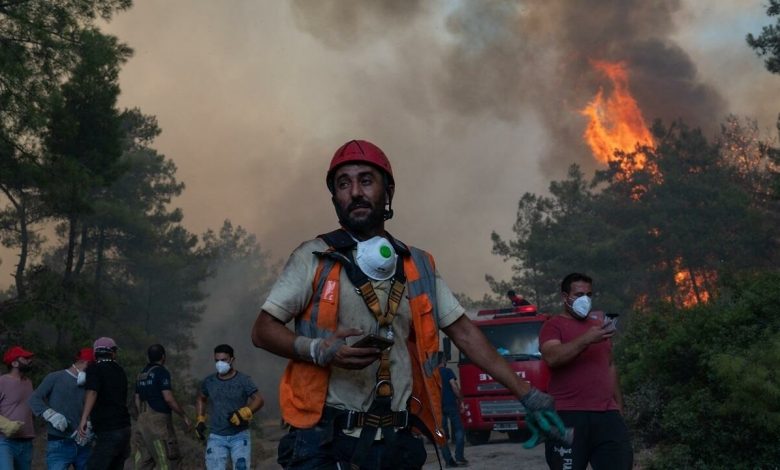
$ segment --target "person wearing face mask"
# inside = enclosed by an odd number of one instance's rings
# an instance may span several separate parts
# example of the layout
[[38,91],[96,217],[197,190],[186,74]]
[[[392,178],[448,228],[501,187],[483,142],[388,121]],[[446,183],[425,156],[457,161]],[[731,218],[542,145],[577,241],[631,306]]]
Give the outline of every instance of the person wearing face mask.
[[190,428],[190,420],[172,393],[170,372],[165,368],[166,354],[164,347],[160,344],[152,344],[147,351],[148,363],[137,377],[134,398],[135,406],[139,413],[132,440],[133,456],[136,470],[159,468],[171,469],[181,467],[181,455],[172,419],[172,411],[181,416],[186,427]]
[[630,470],[633,465],[633,452],[629,432],[622,415],[623,405],[615,365],[612,358],[612,338],[616,331],[614,325],[605,316],[603,312],[592,310],[592,279],[585,274],[571,273],[564,278],[561,284],[561,297],[564,311],[545,322],[539,334],[539,341],[542,358],[550,368],[549,393],[555,398],[556,408],[565,425],[574,429],[573,443],[569,446],[553,442],[546,442],[546,457],[549,467],[554,470],[567,469],[586,469],[589,463],[594,470]]
[[461,352],[512,392],[529,412],[543,419],[556,418],[552,398],[519,378],[469,318],[438,272],[432,254],[403,243],[385,230],[385,222],[393,217],[392,203],[396,187],[392,167],[383,150],[366,140],[352,140],[342,145],[332,157],[324,179],[341,228],[306,241],[295,249],[265,301],[252,330],[253,344],[289,360],[280,384],[280,409],[290,430],[279,442],[277,462],[285,469],[314,468],[421,469],[428,458],[423,435],[443,446],[446,441],[442,419],[441,379],[438,367],[441,332],[450,337]]
[[197,420],[196,435],[200,440],[206,440],[207,420],[209,433],[207,439],[205,461],[207,470],[226,470],[228,460],[232,461],[233,470],[245,470],[251,467],[251,440],[249,425],[254,414],[263,407],[264,401],[251,377],[238,371],[233,367],[235,360],[233,348],[225,343],[214,348],[214,362],[216,373],[207,376],[202,382],[196,403]]
[[32,411],[28,403],[33,391],[32,382],[27,376],[32,368],[33,353],[19,346],[13,346],[6,351],[3,357],[3,362],[9,367],[9,373],[0,376],[0,469],[17,470],[30,470],[32,463],[32,442],[35,435]]
[[66,470],[71,465],[77,470],[84,470],[91,451],[88,440],[79,440],[77,430],[83,409],[85,393],[86,367],[95,360],[92,348],[82,348],[76,355],[73,362],[68,368],[48,374],[34,391],[29,401],[30,407],[35,415],[43,417],[47,422],[47,440],[46,461],[48,470]]

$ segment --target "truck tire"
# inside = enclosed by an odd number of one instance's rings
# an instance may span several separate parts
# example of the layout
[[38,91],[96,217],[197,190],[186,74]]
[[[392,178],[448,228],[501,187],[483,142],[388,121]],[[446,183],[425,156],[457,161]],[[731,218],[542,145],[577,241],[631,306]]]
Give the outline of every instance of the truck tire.
[[482,445],[487,443],[490,439],[491,431],[489,430],[478,430],[474,431],[466,431],[466,437],[467,441],[472,445]]

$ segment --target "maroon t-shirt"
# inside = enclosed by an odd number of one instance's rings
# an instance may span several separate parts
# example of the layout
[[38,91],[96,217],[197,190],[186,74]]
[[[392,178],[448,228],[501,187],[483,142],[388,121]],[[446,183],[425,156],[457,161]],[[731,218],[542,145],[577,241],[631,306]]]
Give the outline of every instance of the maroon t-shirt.
[[[568,364],[550,369],[551,375],[548,391],[555,399],[556,410],[600,411],[617,410],[618,406],[614,398],[614,383],[610,368],[612,344],[610,339],[597,343],[591,344]],[[567,343],[582,335],[592,326],[602,326],[604,316],[599,312],[592,312],[587,319],[580,321],[561,315],[554,316],[544,323],[539,335],[541,345],[550,340],[558,340],[562,343]]]
[[24,423],[20,430],[12,436],[6,436],[0,433],[0,438],[4,437],[21,438],[33,438],[35,435],[33,424],[33,417],[31,409],[28,402],[33,392],[32,382],[29,378],[19,379],[9,374],[0,375],[0,415],[1,415],[13,421],[20,421]]

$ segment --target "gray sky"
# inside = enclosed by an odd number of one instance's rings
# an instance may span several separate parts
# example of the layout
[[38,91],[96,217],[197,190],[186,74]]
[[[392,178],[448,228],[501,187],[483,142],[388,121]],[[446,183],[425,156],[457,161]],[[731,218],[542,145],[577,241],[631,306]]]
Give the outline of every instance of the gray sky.
[[[688,116],[711,129],[726,111],[757,117],[762,128],[772,129],[780,105],[777,76],[770,75],[744,42],[744,35],[768,24],[762,0],[706,1],[605,0],[580,11],[563,0],[524,2],[302,0],[284,1],[137,0],[132,10],[120,14],[105,28],[136,50],[121,74],[121,104],[157,116],[163,132],[154,146],[179,166],[178,176],[188,187],[175,204],[184,209],[186,226],[196,233],[219,226],[226,217],[252,231],[275,258],[284,258],[302,240],[336,227],[336,220],[323,179],[331,154],[345,141],[357,137],[373,141],[387,152],[396,174],[395,217],[387,227],[398,238],[432,252],[451,289],[479,297],[487,290],[484,274],[506,277],[509,268],[491,253],[490,231],[510,236],[517,203],[523,192],[545,192],[550,180],[563,177],[567,165],[577,162],[589,170],[596,166],[580,138],[586,122],[578,112],[605,82],[589,68],[589,59],[623,60],[629,62],[629,84],[647,118]],[[11,270],[15,258],[5,255],[2,270]]]

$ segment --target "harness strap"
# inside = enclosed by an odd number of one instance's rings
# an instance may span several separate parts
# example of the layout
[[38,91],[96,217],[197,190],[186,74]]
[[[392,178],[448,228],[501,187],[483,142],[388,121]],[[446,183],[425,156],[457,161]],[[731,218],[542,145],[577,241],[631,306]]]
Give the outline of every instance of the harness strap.
[[[356,244],[355,240],[345,231],[340,229],[320,236],[332,249],[321,254],[337,261],[345,268],[348,277],[358,293],[377,321],[380,327],[390,327],[399,307],[405,288],[406,278],[403,267],[403,256],[399,256],[388,296],[386,308],[383,313],[377,296],[370,279],[359,267],[355,261],[352,251]],[[376,397],[392,397],[393,391],[390,370],[390,353],[389,349],[382,352],[376,376]],[[389,235],[389,240],[397,251],[403,254],[411,254],[405,245],[396,242],[393,237]]]

